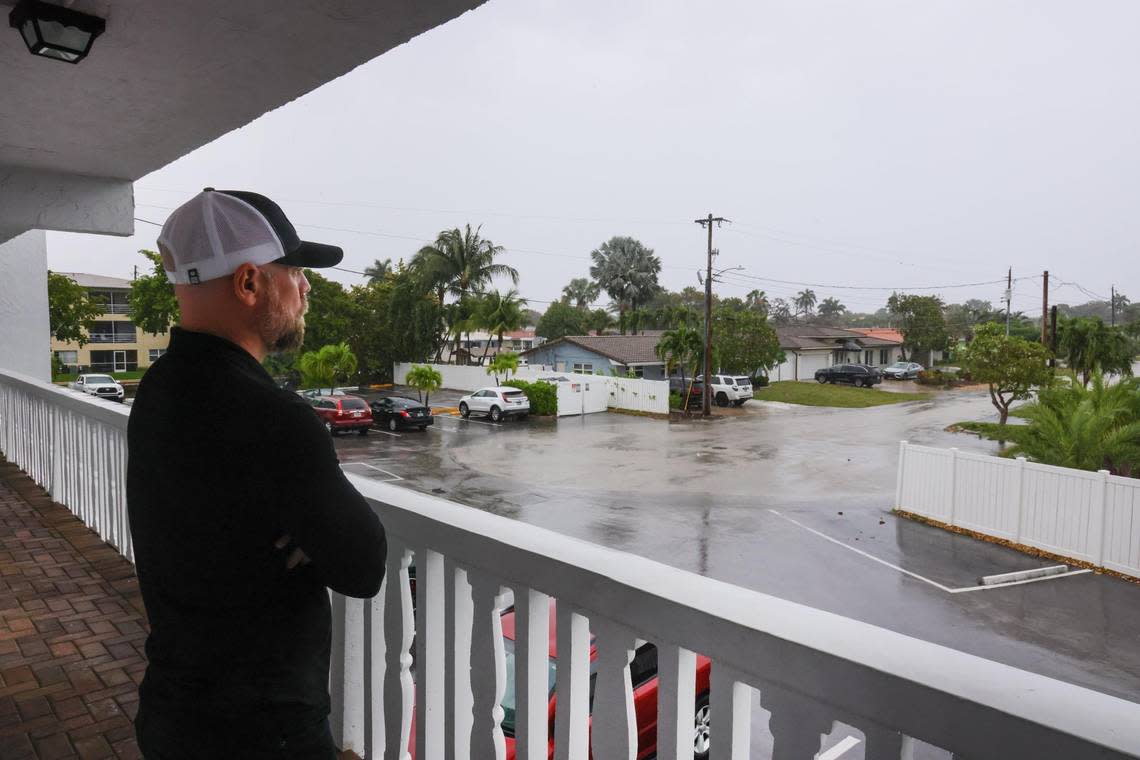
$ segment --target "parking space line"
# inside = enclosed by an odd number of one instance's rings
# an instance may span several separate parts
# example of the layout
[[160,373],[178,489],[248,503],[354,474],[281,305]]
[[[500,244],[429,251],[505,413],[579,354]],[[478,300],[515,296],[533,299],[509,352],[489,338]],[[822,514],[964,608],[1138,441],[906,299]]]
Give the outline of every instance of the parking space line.
[[501,427],[501,424],[487,421],[468,418],[466,419],[458,418],[447,416],[441,416],[436,419],[445,419],[460,422],[471,422],[479,424],[483,424],[492,426]]
[[861,742],[858,738],[849,735],[827,750],[818,754],[815,760],[836,760]]
[[394,437],[403,437],[399,434],[379,429],[373,428],[371,432],[376,432],[380,433]]
[[405,480],[403,478],[391,472],[374,466],[366,462],[348,462],[341,466],[343,467],[351,465],[360,465],[385,474],[385,475],[389,476],[387,480],[381,482],[392,482]]
[[891,563],[816,530],[773,509],[768,509],[769,512],[819,537],[880,564],[921,581],[950,594],[968,593],[978,591],[991,591],[1025,584],[1058,579],[1086,574],[1093,571],[1084,569],[1000,584],[952,588]]

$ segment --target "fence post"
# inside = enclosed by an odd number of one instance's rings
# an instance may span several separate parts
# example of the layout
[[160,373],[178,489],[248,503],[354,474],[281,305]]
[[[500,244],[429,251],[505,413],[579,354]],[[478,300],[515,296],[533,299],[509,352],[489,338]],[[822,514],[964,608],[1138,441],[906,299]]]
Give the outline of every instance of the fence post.
[[1015,515],[1014,538],[1014,543],[1021,543],[1023,518],[1024,484],[1024,478],[1026,457],[1020,455],[1016,460],[1015,501]]
[[1104,545],[1107,530],[1106,511],[1107,492],[1109,471],[1102,469],[1097,471],[1100,477],[1095,489],[1092,507],[1090,530],[1090,538],[1093,542],[1091,554],[1095,563],[1098,567],[1103,566]]
[[958,455],[959,451],[955,446],[950,449],[951,454],[950,465],[949,502],[949,525],[956,525],[956,498],[957,494],[956,481],[956,475]]
[[907,441],[901,440],[899,446],[899,457],[896,484],[895,509],[902,509],[902,495],[905,472],[905,468]]

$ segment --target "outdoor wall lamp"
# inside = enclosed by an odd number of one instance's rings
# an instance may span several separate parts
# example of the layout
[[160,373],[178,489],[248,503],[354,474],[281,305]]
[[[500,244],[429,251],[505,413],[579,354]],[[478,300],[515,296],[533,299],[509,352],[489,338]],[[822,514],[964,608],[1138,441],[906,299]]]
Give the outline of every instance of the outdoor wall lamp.
[[101,18],[39,0],[20,0],[9,16],[10,26],[19,29],[30,53],[37,55],[76,64],[86,57],[94,41],[105,29],[105,21]]

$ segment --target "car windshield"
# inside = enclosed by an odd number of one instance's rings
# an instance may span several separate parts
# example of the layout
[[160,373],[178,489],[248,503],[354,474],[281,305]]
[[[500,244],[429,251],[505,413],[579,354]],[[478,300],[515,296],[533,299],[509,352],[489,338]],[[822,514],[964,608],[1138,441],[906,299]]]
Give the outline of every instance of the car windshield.
[[85,381],[90,384],[97,383],[115,383],[114,379],[110,376],[106,375],[88,375]]
[[368,408],[366,404],[362,399],[350,397],[341,399],[341,408],[344,409],[355,410]]
[[[504,712],[504,716],[501,724],[504,732],[511,735],[515,734],[516,708],[515,675],[515,642],[509,638],[503,638],[506,671],[504,695],[501,704]],[[548,685],[549,693],[553,693],[556,675],[556,664],[554,659],[548,657]]]
[[903,369],[909,368],[910,364],[906,362],[899,361],[892,364],[890,368]]
[[746,377],[737,377],[733,379],[736,385],[746,385],[750,384],[750,378]]
[[421,405],[417,401],[410,399],[399,397],[395,397],[388,399],[394,406],[400,408],[407,408]]

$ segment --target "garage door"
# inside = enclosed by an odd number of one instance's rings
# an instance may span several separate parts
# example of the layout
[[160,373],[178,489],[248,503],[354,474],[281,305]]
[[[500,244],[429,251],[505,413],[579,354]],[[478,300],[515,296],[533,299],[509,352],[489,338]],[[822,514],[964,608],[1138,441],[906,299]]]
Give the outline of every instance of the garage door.
[[799,380],[809,380],[814,379],[814,373],[818,370],[827,367],[829,362],[829,352],[822,352],[801,353],[799,363]]

